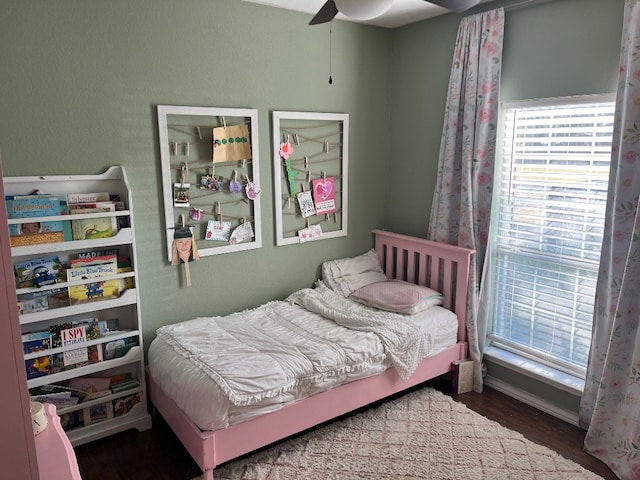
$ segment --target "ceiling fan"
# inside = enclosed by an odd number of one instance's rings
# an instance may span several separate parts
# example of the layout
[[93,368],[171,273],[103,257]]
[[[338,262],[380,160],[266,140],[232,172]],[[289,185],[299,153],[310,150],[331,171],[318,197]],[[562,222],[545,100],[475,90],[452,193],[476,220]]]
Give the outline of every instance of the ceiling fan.
[[[367,1],[359,0],[327,0],[326,2],[312,19],[308,25],[315,25],[330,22],[339,12],[350,18],[357,20],[369,20],[377,17],[385,13],[391,6],[392,0],[371,0]],[[480,0],[424,0],[433,4],[459,13],[467,10],[480,3]]]

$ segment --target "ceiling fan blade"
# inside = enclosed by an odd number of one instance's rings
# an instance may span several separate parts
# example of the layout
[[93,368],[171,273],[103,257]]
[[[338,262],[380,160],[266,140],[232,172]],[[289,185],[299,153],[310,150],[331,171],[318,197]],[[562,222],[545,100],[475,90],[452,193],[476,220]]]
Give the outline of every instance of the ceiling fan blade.
[[334,0],[328,0],[326,2],[312,19],[309,23],[309,25],[315,25],[324,23],[329,22],[337,15],[338,11],[337,7]]
[[471,8],[480,3],[480,0],[424,0],[452,11],[459,13],[467,10]]

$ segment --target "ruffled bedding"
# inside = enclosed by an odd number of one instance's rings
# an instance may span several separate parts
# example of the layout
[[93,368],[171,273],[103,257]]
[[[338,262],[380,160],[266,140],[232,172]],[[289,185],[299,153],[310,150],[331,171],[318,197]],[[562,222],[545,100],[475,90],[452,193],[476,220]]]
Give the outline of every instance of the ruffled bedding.
[[317,288],[299,290],[283,301],[270,302],[257,308],[223,317],[200,318],[159,328],[149,350],[149,372],[170,398],[204,431],[222,428],[277,409],[286,404],[347,382],[379,373],[391,366],[395,366],[402,379],[408,378],[422,359],[456,343],[457,317],[449,311],[437,306],[415,315],[401,315],[371,308],[337,294],[320,283]]

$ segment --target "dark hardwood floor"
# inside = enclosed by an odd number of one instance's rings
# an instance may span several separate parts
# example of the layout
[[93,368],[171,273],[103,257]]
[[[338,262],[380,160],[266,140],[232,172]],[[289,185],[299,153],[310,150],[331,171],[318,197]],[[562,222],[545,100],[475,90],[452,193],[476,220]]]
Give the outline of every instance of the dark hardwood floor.
[[[200,474],[199,469],[159,414],[154,420],[153,429],[144,432],[128,431],[75,448],[78,462],[83,480],[189,480]],[[454,396],[454,398],[480,414],[524,435],[528,439],[552,449],[569,459],[598,474],[607,480],[617,480],[616,476],[601,462],[583,451],[584,431],[487,387],[483,394],[469,393]],[[428,385],[450,394],[448,381],[436,380]]]

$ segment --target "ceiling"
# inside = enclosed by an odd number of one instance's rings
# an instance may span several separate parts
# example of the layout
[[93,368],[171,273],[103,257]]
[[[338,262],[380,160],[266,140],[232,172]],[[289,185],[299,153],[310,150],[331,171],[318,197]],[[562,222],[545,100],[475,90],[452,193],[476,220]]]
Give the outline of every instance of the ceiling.
[[[449,13],[449,10],[437,6],[423,0],[393,0],[393,4],[389,11],[380,17],[371,20],[358,22],[387,28],[394,28],[420,21],[429,18],[444,14]],[[322,6],[326,0],[244,0],[252,3],[256,3],[299,12],[309,13],[309,21]],[[349,21],[354,21],[339,13],[335,19]],[[494,0],[481,0],[482,4]]]

